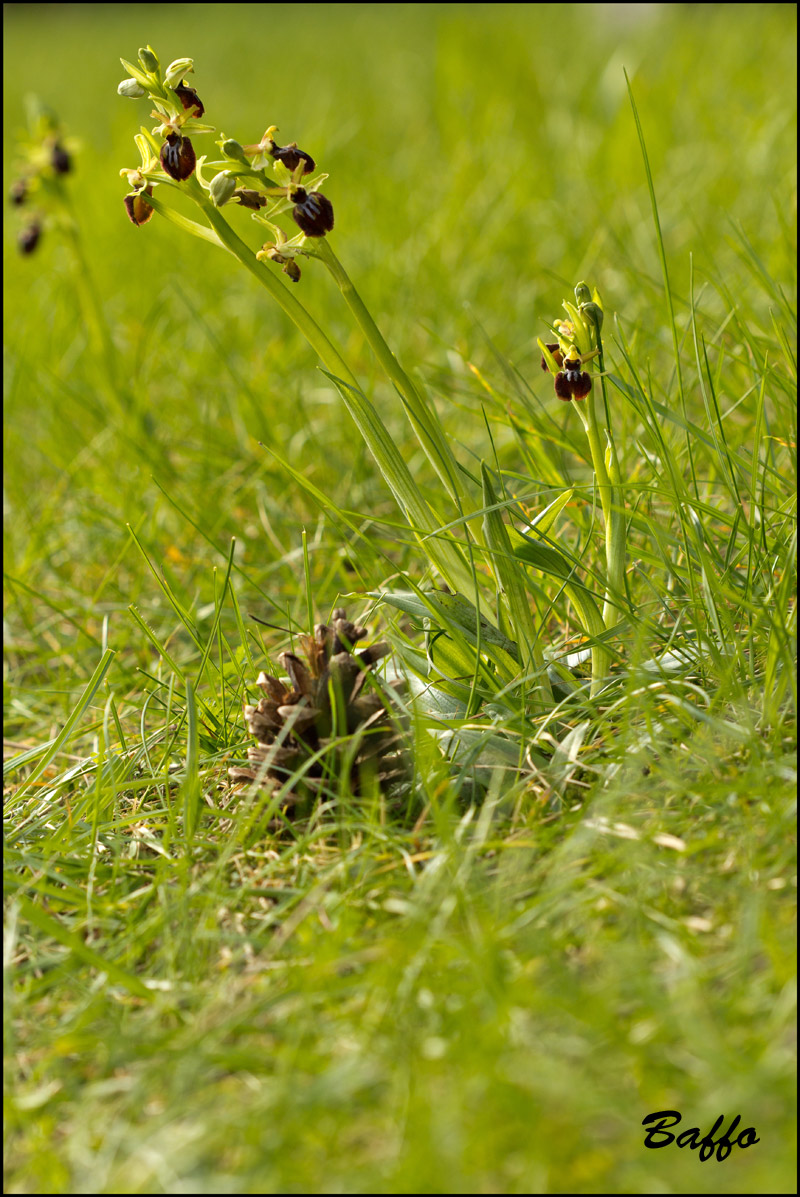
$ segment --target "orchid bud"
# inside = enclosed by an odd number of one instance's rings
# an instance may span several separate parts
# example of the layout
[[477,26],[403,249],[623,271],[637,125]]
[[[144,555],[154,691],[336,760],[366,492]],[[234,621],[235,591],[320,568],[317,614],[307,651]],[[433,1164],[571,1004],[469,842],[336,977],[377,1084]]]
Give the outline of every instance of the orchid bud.
[[249,167],[250,163],[241,144],[234,139],[226,139],[221,146],[222,153],[227,157],[231,159],[239,162]]
[[591,292],[587,284],[582,281],[575,286],[574,290],[576,301],[579,305],[586,303],[591,302],[592,298]]
[[603,320],[603,311],[597,303],[592,301],[581,304],[580,309],[582,315],[588,320],[590,324],[594,324],[598,331],[602,328]]
[[138,57],[142,68],[152,74],[156,74],[159,70],[159,60],[152,48],[148,47],[138,49]]
[[230,171],[222,171],[214,177],[210,184],[210,194],[212,201],[216,207],[222,207],[230,200],[236,188],[236,177]]
[[133,78],[127,78],[118,83],[117,91],[120,96],[131,98],[143,98],[147,93],[143,87]]

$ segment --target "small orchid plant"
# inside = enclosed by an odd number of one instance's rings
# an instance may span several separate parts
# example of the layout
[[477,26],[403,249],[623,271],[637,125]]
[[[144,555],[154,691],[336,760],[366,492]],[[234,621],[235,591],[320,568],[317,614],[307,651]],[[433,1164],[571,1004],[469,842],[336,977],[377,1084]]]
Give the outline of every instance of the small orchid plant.
[[65,137],[57,116],[35,97],[29,97],[27,104],[28,112],[28,131],[18,146],[20,154],[16,175],[10,189],[9,201],[24,219],[17,236],[17,248],[24,257],[35,252],[48,225],[63,225],[68,218],[65,178],[73,170],[73,156],[78,143],[71,138]]
[[[148,223],[154,211],[185,231],[229,251],[270,293],[317,352],[393,492],[430,564],[455,594],[474,598],[471,633],[462,619],[461,631],[477,636],[474,689],[482,670],[481,653],[488,653],[500,687],[513,677],[513,659],[479,631],[484,616],[513,633],[511,640],[496,633],[511,648],[543,711],[552,705],[552,691],[523,564],[550,570],[562,579],[592,644],[592,695],[598,692],[608,672],[609,654],[602,637],[617,622],[624,604],[625,524],[620,474],[607,416],[601,332],[603,313],[599,296],[582,283],[576,289],[576,303],[564,302],[567,319],[551,328],[555,341],[540,343],[543,368],[553,373],[557,397],[576,404],[588,438],[605,524],[606,570],[603,617],[586,586],[576,583],[563,557],[536,548],[530,536],[522,547],[509,536],[503,514],[510,503],[497,499],[489,467],[481,467],[482,511],[475,512],[475,477],[457,463],[450,442],[420,379],[412,380],[392,353],[330,243],[335,210],[321,189],[329,176],[317,172],[314,157],[295,143],[279,144],[275,125],[269,125],[257,143],[244,144],[223,134],[215,142],[217,153],[197,155],[193,140],[216,131],[204,121],[205,107],[197,91],[186,82],[194,68],[191,58],[176,59],[164,71],[150,46],[139,50],[138,65],[121,59],[128,75],[117,87],[122,97],[151,99],[154,125],[135,136],[141,163],[121,171],[130,189],[124,201],[128,217],[137,227]],[[363,393],[340,351],[272,268],[278,265],[293,285],[301,281],[301,261],[319,260],[328,270],[391,383],[399,393],[417,440],[440,478],[444,490],[439,497],[422,494],[373,404]],[[221,210],[232,203],[245,208],[269,236],[255,254],[245,245]],[[201,209],[202,223],[188,219],[156,194],[161,187],[178,189]],[[494,608],[477,581],[472,552],[481,553],[497,585]],[[534,537],[545,535],[566,500],[561,497],[530,524]],[[592,377],[600,377],[606,415],[603,432],[595,408]],[[448,528],[463,528],[468,544],[459,542]],[[289,234],[280,221],[289,213],[296,227]],[[442,606],[419,594],[436,615]]]
[[[569,319],[557,323],[552,330],[559,340],[546,344],[539,337],[538,344],[542,354],[542,369],[554,375],[555,394],[563,401],[574,401],[587,436],[605,524],[607,580],[603,614],[605,628],[611,628],[618,622],[625,595],[624,580],[626,553],[626,528],[621,489],[621,476],[608,413],[601,332],[603,321],[603,310],[598,292],[591,293],[585,281],[575,287],[576,304],[564,300],[563,306]],[[595,362],[599,368],[605,418],[602,433],[596,410],[592,379]]]

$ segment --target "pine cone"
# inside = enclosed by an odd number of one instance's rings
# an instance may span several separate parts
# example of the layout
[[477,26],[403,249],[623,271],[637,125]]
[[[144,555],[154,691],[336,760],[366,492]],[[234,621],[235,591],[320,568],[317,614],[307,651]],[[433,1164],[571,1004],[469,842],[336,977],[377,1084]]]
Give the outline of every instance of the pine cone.
[[[376,783],[385,791],[409,776],[409,766],[399,710],[388,711],[386,701],[376,687],[364,684],[373,665],[391,651],[384,641],[357,652],[352,651],[367,631],[349,621],[343,608],[333,611],[332,626],[317,624],[313,636],[301,636],[306,663],[290,651],[279,654],[288,683],[262,671],[256,682],[264,694],[257,706],[244,706],[245,724],[258,743],[248,749],[249,767],[234,766],[227,771],[233,783],[252,783],[259,778],[265,787],[277,789],[321,749],[331,746],[306,768],[285,797],[290,806],[302,798],[317,795],[326,782],[337,779],[350,760],[350,785],[353,793],[362,793]],[[404,682],[391,683],[400,691]]]

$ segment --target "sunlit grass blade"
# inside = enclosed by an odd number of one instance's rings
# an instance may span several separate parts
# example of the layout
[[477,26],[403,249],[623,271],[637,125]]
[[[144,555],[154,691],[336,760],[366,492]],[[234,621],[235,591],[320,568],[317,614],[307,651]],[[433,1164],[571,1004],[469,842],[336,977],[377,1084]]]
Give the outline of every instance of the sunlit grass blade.
[[9,798],[9,805],[17,805],[47,769],[52,761],[67,744],[76,732],[81,719],[97,693],[107,673],[115,654],[114,650],[107,648],[71,713],[60,732],[52,741],[47,751],[43,754],[25,782],[17,788]]
[[[657,247],[661,264],[664,284],[664,292],[668,308],[669,322],[672,336],[677,385],[683,419],[687,420],[686,398],[684,388],[678,330],[676,321],[666,253],[661,227],[654,185],[643,130],[628,74],[624,71],[628,94],[639,140],[651,204]],[[698,490],[691,440],[686,432],[686,449],[696,498]]]
[[511,622],[516,638],[523,668],[539,675],[538,685],[543,688],[543,698],[547,699],[550,688],[546,676],[539,631],[534,621],[524,574],[514,557],[502,512],[505,504],[498,503],[487,467],[482,463],[481,470],[484,510],[484,533],[490,564],[496,578],[501,601],[507,600]]
[[442,522],[420,491],[395,443],[372,406],[361,391],[333,375],[328,375],[339,391],[358,429],[369,448],[387,484],[392,491],[415,534],[424,538],[424,552],[452,588],[461,593],[471,593],[473,586],[472,575],[461,551],[450,539],[440,538],[436,533]]
[[201,798],[201,781],[199,775],[198,734],[198,721],[194,687],[191,681],[186,679],[186,760],[185,775],[182,785],[184,828],[187,844],[191,844],[197,827]]

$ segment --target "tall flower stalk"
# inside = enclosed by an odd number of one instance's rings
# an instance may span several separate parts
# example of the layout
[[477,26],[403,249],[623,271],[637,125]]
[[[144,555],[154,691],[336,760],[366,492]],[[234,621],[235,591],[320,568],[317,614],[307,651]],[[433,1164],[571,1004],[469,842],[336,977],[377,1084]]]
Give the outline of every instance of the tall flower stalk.
[[403,400],[411,423],[426,453],[454,503],[460,508],[468,497],[462,476],[440,424],[432,415],[429,407],[416,386],[392,352],[327,238],[317,243],[310,252],[324,263],[340,290],[347,305],[388,378],[396,387]]
[[[558,341],[551,343],[538,342],[542,355],[542,367],[554,376],[555,392],[559,399],[573,402],[586,432],[604,523],[606,572],[602,619],[604,629],[609,630],[619,623],[625,603],[626,523],[621,474],[609,418],[602,339],[603,310],[598,292],[591,293],[587,284],[581,281],[575,288],[575,303],[562,302],[568,318],[552,327]],[[597,364],[603,402],[603,418],[598,417],[594,384],[595,364]],[[606,669],[609,657],[604,648],[598,659],[593,661],[593,676]],[[578,602],[578,609],[585,624],[586,614]]]
[[76,154],[80,143],[65,135],[57,115],[34,95],[26,100],[28,123],[27,137],[19,143],[20,159],[10,195],[11,202],[23,222],[17,237],[17,249],[26,258],[38,252],[43,241],[53,234],[65,244],[72,259],[73,277],[100,380],[107,395],[117,403],[120,391],[120,382],[116,370],[116,358],[109,331],[92,277],[74,206],[69,184],[74,175]]

